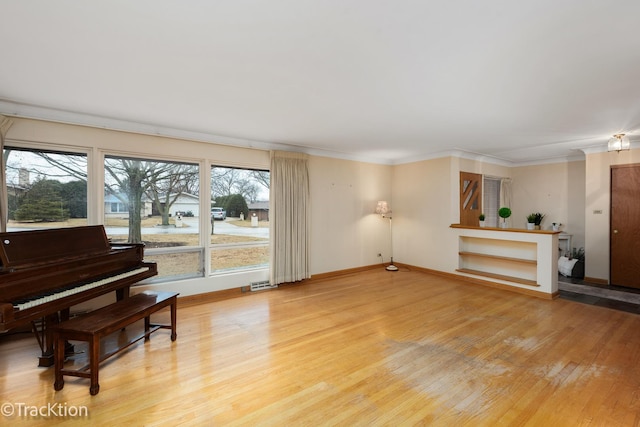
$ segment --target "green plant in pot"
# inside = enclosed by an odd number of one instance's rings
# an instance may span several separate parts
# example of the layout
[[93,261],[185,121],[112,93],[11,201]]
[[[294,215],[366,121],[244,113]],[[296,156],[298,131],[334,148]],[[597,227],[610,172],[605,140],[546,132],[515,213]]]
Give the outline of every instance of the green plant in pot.
[[545,216],[545,215],[539,212],[538,212],[534,214],[535,216],[535,217],[534,221],[535,229],[540,229],[541,227],[541,223]]
[[503,219],[502,220],[501,225],[502,228],[506,228],[506,219],[510,217],[512,213],[511,209],[507,207],[501,207],[498,211],[498,216]]
[[535,226],[536,214],[534,213],[532,213],[527,216],[527,229],[529,230],[533,230]]
[[478,218],[479,218],[479,225],[480,227],[484,227],[485,225],[485,214],[483,213],[481,213]]

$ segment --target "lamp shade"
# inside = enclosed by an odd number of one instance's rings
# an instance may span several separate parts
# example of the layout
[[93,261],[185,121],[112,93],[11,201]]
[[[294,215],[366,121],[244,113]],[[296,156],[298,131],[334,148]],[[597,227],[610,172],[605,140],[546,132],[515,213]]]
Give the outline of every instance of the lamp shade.
[[608,151],[613,151],[630,150],[630,142],[628,137],[624,134],[615,134],[608,142]]
[[385,201],[378,201],[376,206],[375,213],[384,215],[390,213],[391,211],[387,202]]

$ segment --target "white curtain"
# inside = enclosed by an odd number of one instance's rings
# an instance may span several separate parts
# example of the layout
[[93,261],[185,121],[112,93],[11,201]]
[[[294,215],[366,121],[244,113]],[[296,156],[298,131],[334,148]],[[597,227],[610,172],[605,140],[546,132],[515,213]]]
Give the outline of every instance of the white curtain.
[[5,179],[5,173],[4,144],[5,136],[9,128],[13,122],[12,120],[0,114],[0,232],[5,232],[7,227],[8,215],[8,200],[7,189]]
[[510,178],[502,178],[500,181],[500,207],[511,207],[512,191],[512,182]]
[[270,181],[270,268],[270,281],[272,285],[289,282],[299,281],[310,277],[309,246],[310,229],[309,225],[310,209],[309,205],[310,201],[308,167],[308,156],[304,154],[278,151],[271,151]]
[[488,227],[498,227],[499,223],[498,211],[501,206],[500,203],[500,188],[502,179],[493,177],[483,176],[483,212],[485,215],[485,222]]

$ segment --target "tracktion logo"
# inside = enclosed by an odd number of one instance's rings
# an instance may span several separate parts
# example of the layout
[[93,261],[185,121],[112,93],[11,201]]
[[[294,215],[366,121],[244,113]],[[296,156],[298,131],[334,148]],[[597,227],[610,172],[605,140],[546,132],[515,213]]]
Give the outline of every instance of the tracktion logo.
[[0,412],[3,417],[8,418],[88,418],[89,414],[88,408],[85,406],[68,405],[67,403],[51,403],[44,405],[31,405],[20,402],[15,403],[5,402],[0,407]]

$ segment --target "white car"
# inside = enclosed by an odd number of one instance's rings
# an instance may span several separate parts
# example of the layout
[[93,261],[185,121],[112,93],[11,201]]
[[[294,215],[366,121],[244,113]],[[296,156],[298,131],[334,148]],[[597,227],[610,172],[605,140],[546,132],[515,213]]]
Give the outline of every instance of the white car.
[[211,209],[211,215],[214,220],[225,220],[226,218],[226,213],[225,209],[219,207],[215,207]]

